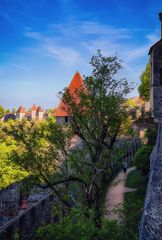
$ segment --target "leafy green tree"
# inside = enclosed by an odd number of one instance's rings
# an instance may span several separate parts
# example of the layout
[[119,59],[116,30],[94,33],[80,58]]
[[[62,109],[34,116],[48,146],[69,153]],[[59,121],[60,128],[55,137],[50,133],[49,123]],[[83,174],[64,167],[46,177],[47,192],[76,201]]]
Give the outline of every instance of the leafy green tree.
[[[31,173],[36,176],[42,181],[50,187],[60,200],[66,207],[70,207],[70,196],[77,195],[76,202],[74,197],[75,206],[80,206],[80,208],[86,208],[94,211],[94,215],[93,219],[95,226],[100,227],[102,223],[101,218],[100,202],[103,190],[105,179],[110,176],[113,170],[113,152],[117,137],[123,130],[125,122],[128,116],[127,111],[125,106],[126,96],[130,91],[130,87],[125,79],[117,79],[116,75],[121,68],[121,63],[117,56],[111,57],[104,57],[99,50],[97,55],[93,56],[90,63],[93,69],[91,76],[86,78],[84,87],[83,85],[81,89],[77,89],[73,96],[67,90],[61,93],[61,97],[65,103],[67,110],[71,115],[69,125],[59,125],[51,119],[41,123],[25,121],[18,122],[14,125],[10,126],[6,131],[11,134],[16,142],[17,148],[13,153],[12,160]],[[73,149],[69,150],[71,137],[75,134],[81,139],[83,147],[79,149]],[[87,219],[90,217],[88,212],[85,214]]]
[[85,197],[85,203],[88,208],[95,209],[95,220],[97,225],[99,226],[101,222],[101,213],[99,207],[101,195],[105,177],[110,174],[112,163],[111,161],[112,157],[112,151],[117,137],[123,129],[124,123],[128,116],[125,106],[126,95],[130,92],[130,87],[125,79],[116,79],[115,77],[121,68],[121,63],[117,56],[111,57],[106,57],[102,56],[101,51],[98,51],[96,56],[93,56],[90,63],[93,69],[91,77],[86,77],[85,84],[81,89],[77,89],[73,96],[67,89],[60,94],[66,106],[66,110],[71,113],[70,123],[75,134],[82,140],[83,146],[82,154],[79,161],[72,160],[76,163],[73,167],[73,173],[75,174],[84,181]]
[[[69,181],[73,181],[73,177],[69,176],[68,167],[68,151],[70,143],[71,133],[70,129],[60,125],[56,123],[54,119],[50,118],[47,120],[42,122],[28,121],[26,120],[11,122],[8,125],[6,124],[3,129],[8,135],[12,136],[16,144],[16,149],[13,149],[11,158],[13,162],[20,166],[28,172],[37,177],[40,181],[44,183],[41,187],[50,187],[60,200],[69,208],[69,204],[64,195],[67,194],[67,176]],[[62,183],[65,183],[64,186],[58,187],[54,187]]]
[[4,111],[7,113],[11,112],[10,111],[10,109],[8,108]]
[[0,177],[1,181],[0,182],[0,189],[2,189],[13,183],[22,179],[27,176],[28,176],[28,173],[22,169],[19,165],[17,165],[10,160],[11,154],[14,149],[16,149],[16,142],[10,137],[5,134],[2,129],[4,125],[6,125],[5,123],[1,123],[0,128]]
[[138,91],[141,97],[143,97],[143,98],[145,101],[149,101],[150,97],[150,64],[149,62],[146,66],[145,70],[143,72],[140,77],[141,83],[138,88]]
[[2,118],[5,113],[5,109],[0,105],[0,118]]

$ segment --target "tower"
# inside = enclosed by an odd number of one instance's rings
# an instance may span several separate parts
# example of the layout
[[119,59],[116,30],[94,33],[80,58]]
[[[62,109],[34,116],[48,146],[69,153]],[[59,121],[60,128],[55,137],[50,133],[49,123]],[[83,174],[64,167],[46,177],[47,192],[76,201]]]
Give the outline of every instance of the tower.
[[38,107],[34,104],[31,109],[31,118],[32,120],[36,118],[36,114]]
[[[56,118],[56,121],[59,123],[64,123],[68,122],[69,116],[70,118],[70,113],[68,111],[66,106],[63,101],[62,99],[59,104],[55,110],[53,114],[53,116],[57,117]],[[82,89],[80,88],[84,85],[84,81],[80,73],[77,71],[74,75],[68,87],[69,93],[73,95],[74,94],[75,94],[76,89]],[[76,100],[77,102],[77,99]]]
[[38,120],[42,120],[44,115],[44,110],[39,106],[37,109],[36,116]]
[[25,111],[24,107],[20,106],[16,113],[16,119],[19,119],[21,121],[25,116]]
[[150,49],[149,53],[150,57],[150,82],[151,88],[150,97],[150,101],[151,105],[152,113],[155,119],[160,120],[158,119],[162,119],[162,12],[159,13],[159,17],[161,24],[161,36],[160,40],[153,45]]

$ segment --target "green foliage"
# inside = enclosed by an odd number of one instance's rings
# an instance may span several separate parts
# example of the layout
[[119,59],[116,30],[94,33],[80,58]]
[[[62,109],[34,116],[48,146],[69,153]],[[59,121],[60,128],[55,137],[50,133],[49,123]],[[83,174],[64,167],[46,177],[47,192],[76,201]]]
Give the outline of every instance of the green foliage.
[[[48,120],[40,122],[24,120],[20,121],[11,121],[3,126],[3,131],[8,135],[15,141],[16,147],[12,151],[11,159],[14,164],[18,165],[25,170],[37,178],[44,185],[43,187],[49,186],[54,192],[63,202],[67,204],[65,200],[67,192],[67,185],[61,184],[63,180],[66,182],[68,167],[67,160],[68,162],[68,150],[70,145],[71,131],[69,127],[65,128],[64,126],[57,124],[53,118],[49,118]],[[55,185],[58,185],[58,181],[60,185],[56,190]]]
[[13,234],[12,239],[13,240],[20,240],[20,234],[18,229],[16,229]]
[[131,171],[127,176],[127,177],[126,181],[125,186],[129,188],[139,188],[140,184],[144,181],[144,176],[142,175],[141,174],[138,170],[133,170],[135,171]]
[[143,145],[137,152],[135,155],[135,164],[137,167],[137,168],[141,170],[144,175],[147,175],[149,171],[150,163],[149,165],[150,161],[150,155],[152,151],[153,147],[149,145]]
[[2,118],[5,113],[5,109],[0,105],[0,118]]
[[34,187],[38,181],[34,176],[29,176],[25,178],[21,181],[19,189],[21,199],[22,198],[28,198],[28,197],[34,188]]
[[150,127],[146,129],[148,130],[145,131],[145,136],[148,140],[148,144],[152,146],[154,146],[156,142],[157,134],[157,129],[153,127],[151,129]]
[[112,150],[116,141],[117,136],[123,131],[124,124],[128,116],[125,105],[126,96],[130,91],[130,87],[126,79],[118,79],[116,75],[122,67],[121,62],[116,56],[112,56],[106,57],[102,55],[101,51],[98,51],[96,56],[92,57],[90,64],[93,70],[91,75],[85,79],[85,84],[81,88],[76,90],[74,94],[71,94],[68,89],[61,93],[61,97],[63,100],[67,109],[65,109],[71,113],[70,123],[75,134],[82,140],[84,148],[81,149],[82,153],[79,161],[75,164],[76,169],[74,171],[76,175],[85,182],[85,197],[86,195],[85,203],[94,208],[97,209],[97,215],[99,215],[98,205],[100,196],[102,192],[102,187],[106,176],[112,172]]
[[136,239],[138,239],[139,225],[141,217],[142,209],[143,208],[145,195],[147,183],[147,178],[141,174],[141,173],[138,169],[134,169],[136,170],[130,172],[127,177],[126,182],[126,187],[134,188],[137,190],[133,192],[129,192],[125,193],[125,195],[124,200],[125,200],[123,208],[122,213],[124,217],[124,221],[125,229],[126,236],[130,234],[131,232],[130,238],[130,239],[134,239],[131,236],[132,235],[136,236],[135,240]]
[[[54,240],[52,239],[59,240],[85,240],[94,239],[95,236],[97,232],[97,229],[94,224],[93,217],[93,212],[89,210],[90,211],[82,212],[81,210],[77,209],[72,209],[69,215],[65,217],[62,218],[59,223],[52,225],[48,225],[44,227],[39,228],[38,233],[38,238],[44,240],[44,239],[49,240]],[[85,212],[87,216],[90,215],[88,216],[90,217],[85,217]]]
[[[104,179],[112,174],[114,167],[117,162],[113,163],[113,152],[117,136],[123,131],[124,126],[129,127],[125,123],[128,117],[127,110],[125,106],[126,96],[131,90],[129,85],[126,79],[118,79],[117,74],[122,67],[121,62],[116,56],[104,57],[99,50],[96,56],[92,57],[90,64],[93,68],[91,76],[86,78],[85,85],[81,89],[77,89],[73,95],[69,93],[68,89],[60,95],[71,114],[70,120],[70,124],[63,125],[59,125],[51,118],[46,121],[39,123],[25,120],[12,124],[4,129],[13,138],[16,143],[16,149],[13,150],[12,161],[31,173],[38,178],[52,189],[62,203],[70,208],[71,205],[69,203],[73,197],[76,206],[80,205],[86,209],[90,209],[94,211],[93,220],[93,225],[99,228],[101,225],[100,199],[103,189]],[[75,151],[72,148],[69,152],[70,140],[75,133],[82,141],[83,147]],[[84,225],[85,218],[81,223],[77,222],[78,226],[83,225],[83,232],[88,231],[86,234],[91,234]],[[66,226],[63,221],[62,229],[66,230]],[[77,190],[79,193],[77,199],[72,196],[77,195]],[[80,228],[76,226],[76,231]],[[86,224],[91,226],[89,222]],[[71,233],[72,230],[67,229]]]
[[15,164],[11,160],[12,150],[13,152],[16,148],[16,143],[13,139],[6,135],[4,131],[1,129],[5,126],[3,125],[5,124],[1,123],[0,128],[0,177],[1,181],[0,182],[0,189],[4,188],[11,184],[24,178],[24,177],[28,176],[28,174],[27,172],[22,170],[20,166]]
[[5,111],[5,113],[9,113],[10,111],[11,110],[7,108]]
[[120,211],[123,218],[120,224],[115,221],[105,220],[102,223],[102,228],[98,229],[93,222],[93,212],[90,210],[88,219],[88,214],[84,215],[79,209],[73,209],[71,213],[68,217],[63,218],[58,224],[50,225],[39,228],[38,233],[38,240],[48,239],[46,240],[59,239],[77,239],[81,240],[83,239],[88,240],[95,239],[104,240],[108,239],[113,240],[120,240],[118,239],[127,240],[138,240],[138,231],[139,223],[141,216],[141,210],[143,206],[146,187],[147,182],[144,176],[142,176],[138,170],[134,170],[128,174],[128,177],[126,181],[126,187],[138,188],[135,192],[125,193],[125,203],[123,207]]
[[109,239],[110,240],[120,240],[118,239],[127,240],[136,240],[138,239],[137,234],[132,231],[132,229],[127,228],[126,224],[118,224],[116,221],[104,220],[102,224],[102,228],[97,228],[93,220],[93,212],[89,210],[90,211],[87,210],[86,214],[77,209],[72,209],[71,213],[67,216],[62,218],[62,219],[59,223],[51,224],[39,228],[37,232],[37,236],[39,240],[54,240],[52,239],[59,240],[92,240],[96,239],[103,240]]
[[126,100],[126,104],[128,107],[135,108],[136,106],[136,104],[134,100],[132,99],[128,99]]
[[143,97],[143,98],[145,101],[149,101],[150,97],[150,64],[149,62],[146,66],[145,70],[143,72],[140,77],[141,83],[138,88],[138,91],[141,97]]

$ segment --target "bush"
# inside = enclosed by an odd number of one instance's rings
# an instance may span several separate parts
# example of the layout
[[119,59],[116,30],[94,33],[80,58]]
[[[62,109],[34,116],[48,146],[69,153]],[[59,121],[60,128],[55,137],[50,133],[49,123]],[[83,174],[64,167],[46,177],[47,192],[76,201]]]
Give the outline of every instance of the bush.
[[157,134],[157,129],[155,128],[147,128],[146,133],[145,131],[145,136],[148,140],[148,144],[152,146],[154,146],[156,142]]
[[135,157],[135,164],[139,170],[141,170],[144,175],[147,175],[149,171],[150,167],[150,155],[152,151],[153,147],[150,145],[145,145],[143,146],[136,152]]
[[45,240],[43,239],[50,240],[54,240],[52,239],[59,240],[87,240],[94,239],[97,234],[97,229],[94,223],[94,217],[93,213],[89,210],[85,211],[89,216],[90,217],[85,217],[85,213],[79,209],[74,209],[76,208],[72,209],[69,215],[61,218],[59,222],[55,224],[50,224],[46,226],[38,228],[38,233],[37,233],[39,238],[37,239],[42,240],[40,239]]
[[117,240],[121,239],[124,240],[138,240],[137,233],[132,230],[133,229],[128,229],[127,225],[125,223],[123,224],[118,224],[117,221],[105,220],[103,221],[102,226],[101,228],[97,228],[94,223],[94,215],[92,210],[87,210],[87,215],[88,213],[89,217],[85,217],[81,209],[72,209],[70,214],[67,216],[61,218],[59,222],[54,224],[50,224],[46,226],[40,227],[37,232],[37,239],[42,240],[77,240]]

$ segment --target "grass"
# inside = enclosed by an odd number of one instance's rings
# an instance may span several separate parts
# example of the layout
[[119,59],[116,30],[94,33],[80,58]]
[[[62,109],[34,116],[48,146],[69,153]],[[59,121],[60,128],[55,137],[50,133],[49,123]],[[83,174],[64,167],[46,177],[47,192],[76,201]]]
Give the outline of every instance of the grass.
[[123,211],[125,218],[125,223],[128,229],[137,234],[138,234],[139,226],[141,217],[142,209],[144,205],[144,200],[146,191],[147,183],[147,178],[141,174],[142,173],[138,170],[136,169],[134,170],[128,174],[126,181],[126,187],[132,188],[136,188],[137,190],[133,192],[128,192],[124,194],[124,202]]
[[143,183],[144,178],[141,174],[137,169],[134,170],[128,173],[128,175],[126,181],[126,187],[133,188],[137,188],[139,187],[141,183]]
[[144,200],[147,184],[147,180],[145,176],[143,176],[139,170],[136,169],[132,171],[128,174],[126,181],[126,187],[132,188],[136,188],[137,190],[135,192],[131,192],[125,193],[125,202],[127,203],[131,201],[132,202],[138,200],[143,202]]

